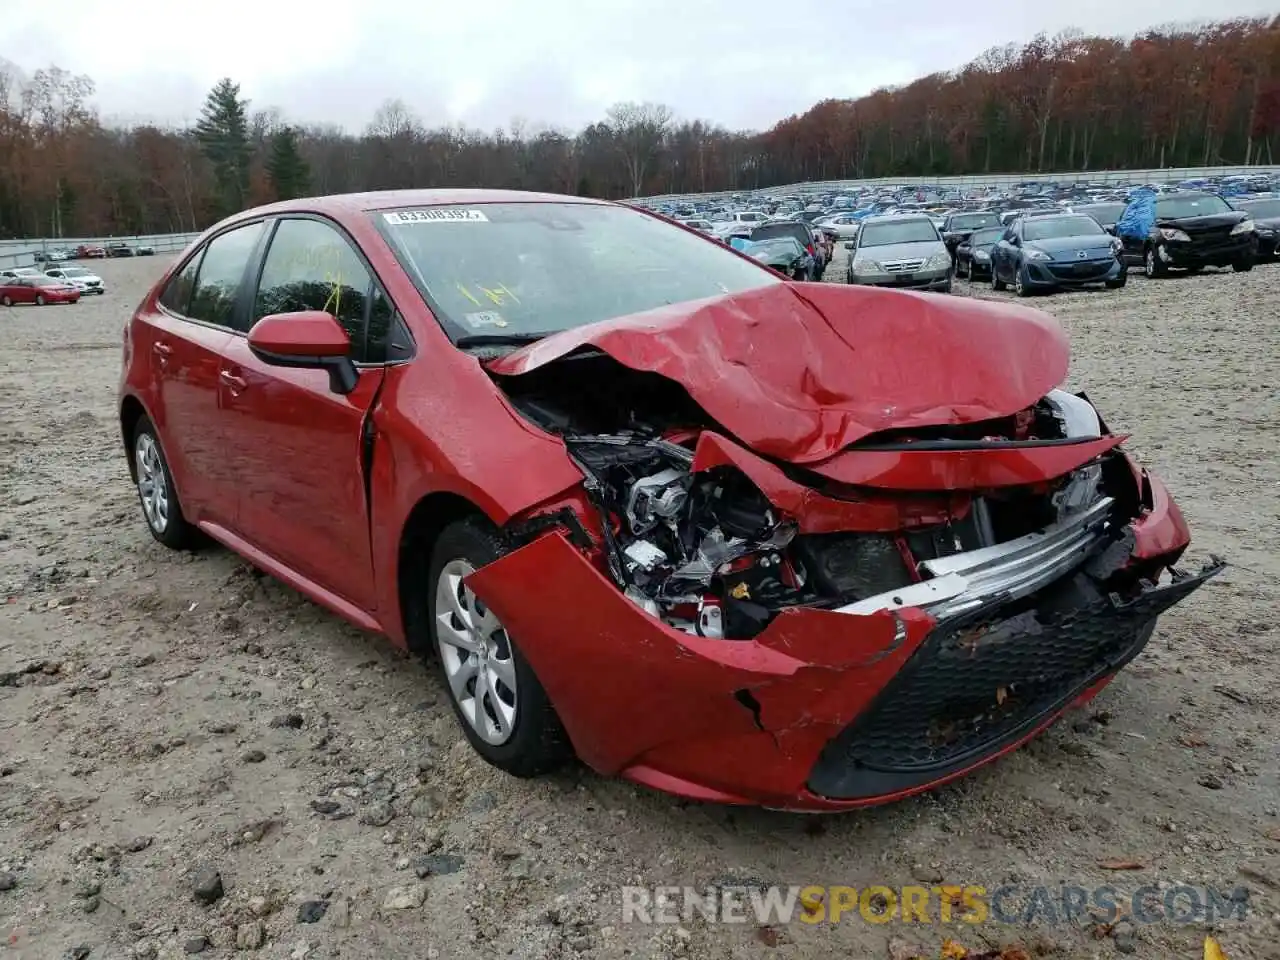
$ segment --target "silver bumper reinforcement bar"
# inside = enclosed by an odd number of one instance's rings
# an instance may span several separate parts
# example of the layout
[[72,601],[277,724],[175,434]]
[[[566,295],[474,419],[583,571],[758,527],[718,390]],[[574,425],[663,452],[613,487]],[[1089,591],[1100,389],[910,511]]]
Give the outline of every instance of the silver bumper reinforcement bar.
[[1073,569],[1087,558],[1092,549],[1104,535],[1113,499],[1103,498],[1085,509],[1040,531],[1000,544],[923,562],[919,566],[931,579],[880,594],[837,608],[836,612],[861,615],[912,607],[924,609],[939,620],[966,613],[997,597],[1016,599],[1030,594]]

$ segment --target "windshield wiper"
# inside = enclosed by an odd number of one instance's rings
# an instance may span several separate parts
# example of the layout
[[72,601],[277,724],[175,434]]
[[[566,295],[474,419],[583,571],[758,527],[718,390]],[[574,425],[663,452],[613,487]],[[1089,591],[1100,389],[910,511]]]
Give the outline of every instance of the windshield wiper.
[[454,345],[461,349],[472,347],[497,346],[518,346],[536,342],[551,334],[545,332],[533,333],[479,334],[466,335],[458,338]]

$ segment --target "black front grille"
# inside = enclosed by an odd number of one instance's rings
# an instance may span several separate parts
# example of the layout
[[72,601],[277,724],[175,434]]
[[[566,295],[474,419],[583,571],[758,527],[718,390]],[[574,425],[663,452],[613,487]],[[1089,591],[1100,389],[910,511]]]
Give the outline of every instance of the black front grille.
[[810,774],[809,788],[819,795],[839,799],[872,798],[916,787],[958,772],[1025,735],[1098,679],[1112,673],[1142,650],[1154,629],[1156,618],[1221,569],[1217,566],[1193,577],[1182,575],[1164,586],[1150,587],[1129,602],[1100,592],[1092,579],[1082,572],[1059,582],[1017,605],[996,604],[938,626],[868,710],[828,743]]

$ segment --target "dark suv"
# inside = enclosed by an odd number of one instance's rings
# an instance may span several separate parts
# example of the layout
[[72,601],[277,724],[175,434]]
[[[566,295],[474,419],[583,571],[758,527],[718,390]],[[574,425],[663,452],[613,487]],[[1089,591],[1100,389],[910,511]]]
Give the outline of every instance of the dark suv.
[[781,237],[795,237],[812,259],[811,277],[805,278],[816,282],[822,279],[823,266],[820,255],[816,249],[811,229],[806,223],[799,221],[778,221],[754,227],[747,239],[754,242]]

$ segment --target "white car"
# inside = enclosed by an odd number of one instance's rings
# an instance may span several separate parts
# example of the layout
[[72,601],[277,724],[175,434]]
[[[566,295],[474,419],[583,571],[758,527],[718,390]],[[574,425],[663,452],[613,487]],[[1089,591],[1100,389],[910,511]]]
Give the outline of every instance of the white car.
[[83,267],[75,266],[68,266],[47,269],[44,275],[62,280],[73,285],[84,295],[105,293],[105,285],[102,279]]

